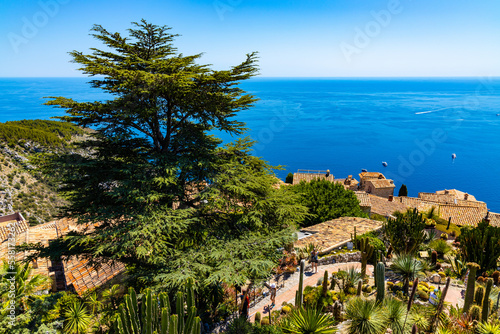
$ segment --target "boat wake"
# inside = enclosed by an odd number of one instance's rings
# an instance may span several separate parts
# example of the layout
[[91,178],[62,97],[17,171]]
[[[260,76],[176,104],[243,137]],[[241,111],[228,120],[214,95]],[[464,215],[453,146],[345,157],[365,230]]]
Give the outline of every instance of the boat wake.
[[441,108],[427,111],[419,112],[414,113],[417,115],[422,114],[432,113],[438,111],[449,109],[449,107],[444,107],[446,108]]

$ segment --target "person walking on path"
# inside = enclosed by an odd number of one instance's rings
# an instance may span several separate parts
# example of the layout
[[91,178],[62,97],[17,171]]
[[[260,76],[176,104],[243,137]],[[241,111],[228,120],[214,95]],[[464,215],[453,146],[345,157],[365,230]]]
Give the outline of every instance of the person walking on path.
[[274,283],[272,283],[270,287],[270,292],[271,306],[273,307],[275,306],[276,290],[276,284]]
[[315,272],[313,273],[317,273],[318,269],[318,253],[316,249],[317,248],[313,248],[313,250],[311,253],[311,270]]
[[241,312],[241,316],[244,317],[246,318],[244,319],[248,319],[249,313],[250,300],[249,299],[248,293],[249,292],[245,291],[243,296],[244,298]]

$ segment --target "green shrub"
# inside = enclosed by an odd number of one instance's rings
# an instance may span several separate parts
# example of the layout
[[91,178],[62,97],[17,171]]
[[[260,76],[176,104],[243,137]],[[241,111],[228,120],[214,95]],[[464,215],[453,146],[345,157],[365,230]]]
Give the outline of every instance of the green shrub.
[[262,318],[261,323],[261,325],[268,325],[270,324],[269,320],[269,316],[265,316],[267,317]]

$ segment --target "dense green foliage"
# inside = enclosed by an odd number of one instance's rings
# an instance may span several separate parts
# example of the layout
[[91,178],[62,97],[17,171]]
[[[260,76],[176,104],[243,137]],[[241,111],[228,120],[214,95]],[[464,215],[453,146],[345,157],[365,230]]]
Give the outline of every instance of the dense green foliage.
[[304,226],[309,226],[341,217],[368,217],[360,208],[359,201],[353,191],[347,190],[339,183],[335,183],[324,180],[313,180],[307,183],[303,181],[299,184],[292,186],[294,190],[301,195],[301,203],[307,207],[310,215],[305,218],[301,225]]
[[425,230],[425,224],[423,216],[419,213],[417,209],[409,209],[404,213],[395,213],[396,218],[389,218],[388,220],[384,225],[385,233],[396,254],[414,254],[417,252],[425,237],[424,228]]
[[293,173],[288,173],[285,180],[285,183],[292,184],[293,184]]
[[238,83],[256,74],[256,54],[249,54],[244,61],[228,70],[215,71],[196,62],[202,55],[184,56],[172,45],[173,37],[168,28],[143,22],[134,24],[127,37],[109,32],[100,26],[93,26],[93,36],[104,44],[106,51],[95,48],[90,56],[77,51],[71,52],[74,62],[80,64],[84,73],[98,76],[91,84],[112,94],[115,99],[103,102],[79,102],[63,97],[55,98],[47,104],[67,109],[67,116],[61,118],[80,126],[91,126],[95,129],[90,138],[78,144],[87,154],[72,153],[48,155],[41,165],[44,170],[57,176],[61,193],[70,201],[64,216],[76,218],[81,225],[94,225],[94,229],[72,232],[48,247],[32,246],[38,256],[64,257],[79,256],[87,259],[94,266],[115,261],[123,262],[139,288],[142,284],[175,290],[190,278],[195,279],[198,300],[216,300],[212,303],[200,303],[200,313],[215,312],[217,300],[210,296],[223,282],[238,286],[267,277],[281,255],[278,248],[293,241],[293,230],[307,210],[298,203],[298,196],[292,191],[273,187],[278,182],[271,165],[250,154],[253,143],[247,139],[240,139],[223,147],[220,140],[209,133],[216,130],[239,136],[244,130],[244,124],[233,119],[237,113],[252,106],[255,98],[238,88]]
[[476,226],[478,227],[462,227],[460,236],[456,240],[460,242],[460,251],[465,262],[474,262],[478,264],[482,270],[486,271],[487,270],[496,268],[498,259],[500,256],[500,227],[490,226],[487,222],[483,221]]
[[0,139],[6,142],[10,145],[18,144],[20,140],[25,142],[29,141],[40,144],[41,146],[54,147],[63,147],[68,145],[68,142],[72,136],[81,135],[85,132],[75,125],[65,122],[45,120],[22,120],[20,121],[11,121],[3,123],[0,123]]

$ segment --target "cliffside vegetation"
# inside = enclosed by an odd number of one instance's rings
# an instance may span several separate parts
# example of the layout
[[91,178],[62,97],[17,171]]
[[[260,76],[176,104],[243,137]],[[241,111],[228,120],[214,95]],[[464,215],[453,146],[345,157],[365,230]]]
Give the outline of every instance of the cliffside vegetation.
[[86,131],[72,124],[60,121],[42,120],[23,120],[0,123],[0,215],[9,214],[17,211],[21,212],[31,225],[43,223],[55,219],[59,209],[65,202],[56,192],[55,185],[52,180],[53,175],[39,173],[29,161],[36,158],[38,154],[45,152],[65,152],[74,149],[73,143],[85,136]]

